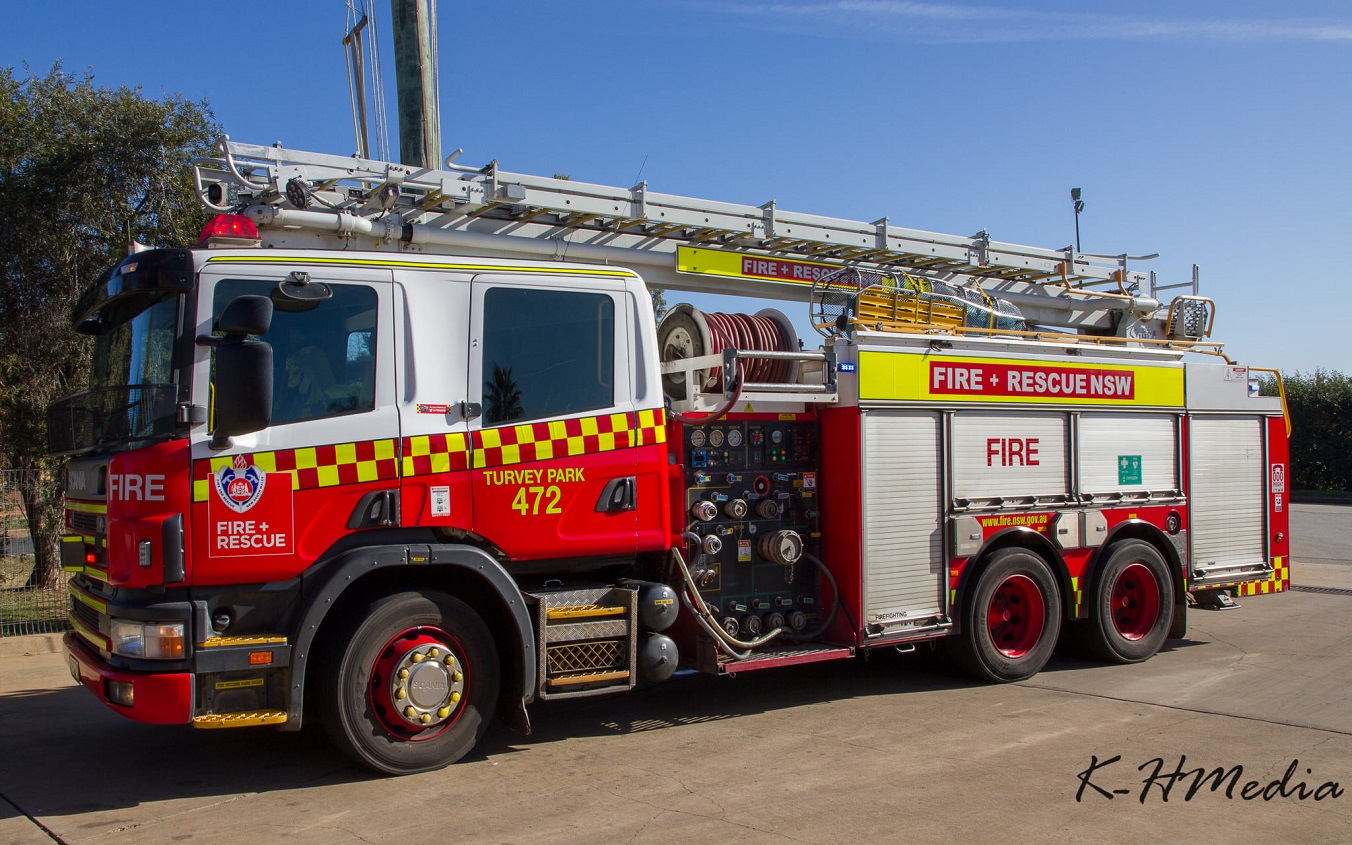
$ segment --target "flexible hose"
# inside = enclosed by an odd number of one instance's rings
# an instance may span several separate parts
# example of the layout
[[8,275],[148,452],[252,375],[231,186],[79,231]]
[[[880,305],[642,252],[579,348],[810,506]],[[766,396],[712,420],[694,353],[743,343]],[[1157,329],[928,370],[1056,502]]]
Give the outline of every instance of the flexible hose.
[[727,645],[719,635],[719,631],[726,634],[719,626],[706,620],[702,617],[692,603],[689,595],[684,590],[681,594],[682,601],[693,616],[698,625],[712,638],[716,646],[723,652],[736,659],[741,660],[748,658],[752,655],[750,650],[739,652]]
[[731,412],[741,396],[741,384],[739,380],[732,397],[726,403],[715,410],[703,415],[682,414],[677,412],[668,410],[669,417],[683,424],[702,425],[718,421]]
[[833,597],[830,608],[820,625],[813,630],[799,633],[786,635],[788,639],[796,642],[814,640],[822,634],[828,628],[841,604],[839,588],[832,574],[822,561],[810,554],[804,552],[803,556],[815,565],[825,576],[831,586]]
[[[776,628],[752,641],[742,641],[731,636],[717,623],[704,601],[679,549],[672,548],[672,556],[681,572],[686,584],[688,592],[686,598],[692,612],[708,633],[727,646],[725,650],[738,649],[745,652],[764,645],[784,632],[784,628]],[[687,531],[682,535],[683,539],[699,536]]]

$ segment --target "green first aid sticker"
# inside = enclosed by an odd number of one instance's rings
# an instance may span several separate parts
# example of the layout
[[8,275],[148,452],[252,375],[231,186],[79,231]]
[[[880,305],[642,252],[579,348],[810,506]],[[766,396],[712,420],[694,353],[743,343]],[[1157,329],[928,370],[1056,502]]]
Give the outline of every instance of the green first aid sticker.
[[1142,483],[1142,457],[1138,455],[1122,455],[1118,457],[1119,485],[1138,485]]

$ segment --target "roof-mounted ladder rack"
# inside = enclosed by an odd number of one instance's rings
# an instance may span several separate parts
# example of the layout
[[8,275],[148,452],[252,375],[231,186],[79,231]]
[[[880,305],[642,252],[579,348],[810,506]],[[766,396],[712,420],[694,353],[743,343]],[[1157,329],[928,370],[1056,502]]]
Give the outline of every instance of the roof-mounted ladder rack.
[[[502,171],[495,160],[480,169],[454,164],[449,157],[443,170],[237,143],[223,137],[216,145],[222,156],[195,161],[195,175],[202,200],[219,211],[271,207],[272,214],[255,213],[263,226],[323,229],[328,234],[373,234],[382,243],[469,248],[490,238],[549,241],[556,257],[653,264],[645,255],[668,257],[683,246],[802,261],[865,265],[940,278],[979,280],[989,290],[1025,292],[1045,286],[1121,309],[1111,298],[1134,299],[1151,280],[1148,273],[1133,269],[1134,262],[1151,257],[1113,256],[1031,247],[993,241],[985,231],[967,238],[892,226],[887,218],[863,222],[784,211],[773,202],[750,206],[651,192],[645,182],[628,189]],[[333,221],[333,215],[363,218],[367,225]],[[734,280],[723,280],[729,292],[738,292]],[[694,283],[683,289],[708,290]]]

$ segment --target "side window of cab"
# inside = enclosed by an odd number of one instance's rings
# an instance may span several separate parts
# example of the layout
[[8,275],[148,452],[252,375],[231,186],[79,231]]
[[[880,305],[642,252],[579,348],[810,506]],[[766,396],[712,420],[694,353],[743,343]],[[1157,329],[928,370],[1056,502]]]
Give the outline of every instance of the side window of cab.
[[300,302],[277,294],[276,282],[226,279],[216,285],[212,315],[218,319],[225,306],[237,296],[248,294],[270,296],[275,306],[270,330],[260,338],[273,346],[274,392],[272,421],[273,425],[369,411],[375,407],[375,361],[378,299],[376,291],[363,285],[329,284],[333,295],[327,299]]
[[611,408],[615,400],[615,308],[612,296],[578,291],[501,287],[488,290],[484,296],[483,339],[483,425],[490,426],[533,420],[557,418],[591,410]]

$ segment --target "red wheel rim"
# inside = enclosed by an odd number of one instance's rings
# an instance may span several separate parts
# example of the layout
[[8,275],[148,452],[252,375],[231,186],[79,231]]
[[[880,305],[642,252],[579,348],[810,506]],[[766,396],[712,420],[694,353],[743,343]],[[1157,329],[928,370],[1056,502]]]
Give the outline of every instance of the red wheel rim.
[[1035,582],[1026,575],[1017,574],[1009,577],[996,588],[990,600],[987,622],[991,641],[998,652],[1009,658],[1022,658],[1038,644],[1044,631],[1046,606],[1042,592]]
[[1154,628],[1160,612],[1160,596],[1159,585],[1154,573],[1147,565],[1134,563],[1125,568],[1115,579],[1109,592],[1110,614],[1114,627],[1119,635],[1130,641],[1140,640]]
[[457,641],[445,631],[431,626],[421,626],[403,631],[388,641],[378,654],[372,670],[367,692],[372,712],[378,722],[392,738],[407,741],[425,741],[440,735],[458,719],[465,707],[469,670]]

